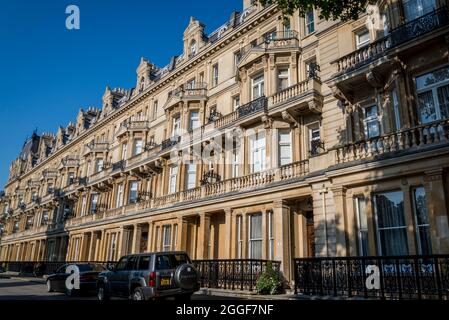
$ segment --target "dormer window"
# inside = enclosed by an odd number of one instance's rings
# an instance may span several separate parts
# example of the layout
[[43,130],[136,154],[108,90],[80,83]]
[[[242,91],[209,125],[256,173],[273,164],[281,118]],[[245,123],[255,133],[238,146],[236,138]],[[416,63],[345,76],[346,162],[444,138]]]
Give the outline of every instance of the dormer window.
[[191,39],[190,46],[190,56],[194,56],[197,52],[197,42],[193,39],[192,41]]

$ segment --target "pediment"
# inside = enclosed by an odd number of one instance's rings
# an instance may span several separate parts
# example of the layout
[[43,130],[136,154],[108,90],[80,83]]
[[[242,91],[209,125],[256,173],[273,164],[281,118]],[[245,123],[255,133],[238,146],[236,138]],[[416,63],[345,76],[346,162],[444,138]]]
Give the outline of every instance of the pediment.
[[252,48],[251,50],[242,57],[238,65],[239,68],[248,64],[258,59],[265,54],[265,50],[264,49],[256,48]]

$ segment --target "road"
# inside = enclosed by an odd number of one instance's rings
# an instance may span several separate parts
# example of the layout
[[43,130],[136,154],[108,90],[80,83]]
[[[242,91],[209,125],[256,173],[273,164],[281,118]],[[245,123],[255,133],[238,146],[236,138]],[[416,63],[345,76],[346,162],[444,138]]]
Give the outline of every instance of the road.
[[[0,279],[0,300],[55,300],[53,301],[62,300],[96,300],[96,296],[87,296],[85,295],[77,297],[68,297],[61,293],[48,293],[46,289],[46,285],[40,281],[36,281],[32,279],[14,278],[8,279]],[[194,295],[191,300],[235,300],[235,298],[231,298],[201,295]]]

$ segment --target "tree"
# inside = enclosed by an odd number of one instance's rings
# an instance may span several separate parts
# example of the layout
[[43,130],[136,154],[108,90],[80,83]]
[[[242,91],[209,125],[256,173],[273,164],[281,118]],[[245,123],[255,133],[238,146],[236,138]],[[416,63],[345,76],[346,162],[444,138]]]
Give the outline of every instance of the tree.
[[257,0],[263,5],[277,4],[285,16],[291,16],[297,9],[302,17],[308,12],[314,8],[318,10],[320,19],[333,20],[339,19],[343,21],[352,20],[357,20],[361,13],[365,12],[367,5],[376,3],[376,0]]

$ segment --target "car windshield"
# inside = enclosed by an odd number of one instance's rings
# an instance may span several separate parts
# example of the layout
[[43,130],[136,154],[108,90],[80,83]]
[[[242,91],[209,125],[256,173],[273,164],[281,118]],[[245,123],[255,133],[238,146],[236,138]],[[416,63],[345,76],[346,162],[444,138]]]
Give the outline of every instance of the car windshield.
[[90,271],[99,272],[107,270],[106,268],[99,264],[79,264],[81,265],[77,265],[81,273],[82,272],[86,272]]
[[187,263],[190,263],[190,260],[187,255],[183,254],[164,254],[162,255],[158,255],[156,258],[156,270],[175,269],[180,265]]

